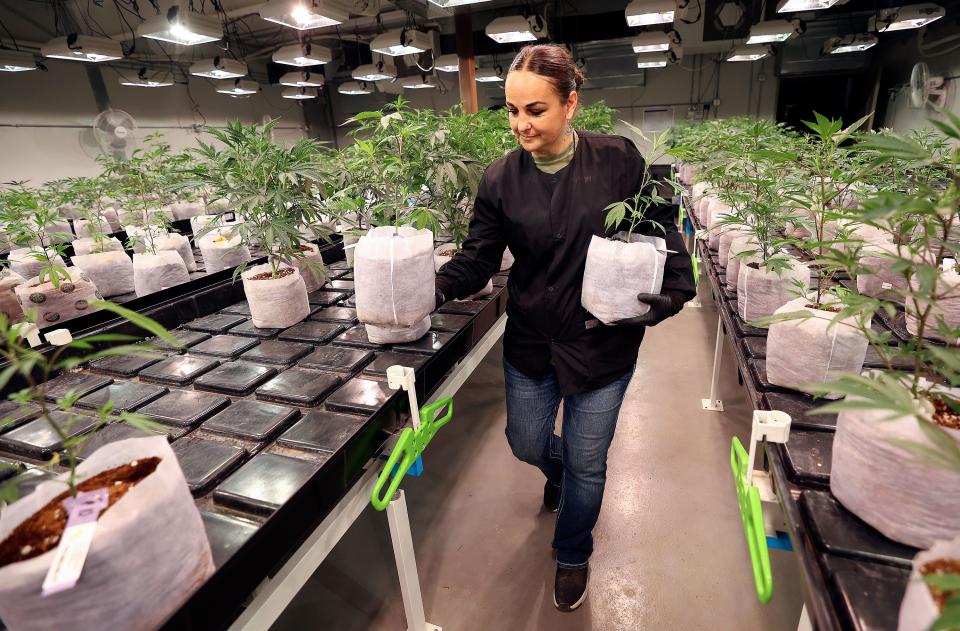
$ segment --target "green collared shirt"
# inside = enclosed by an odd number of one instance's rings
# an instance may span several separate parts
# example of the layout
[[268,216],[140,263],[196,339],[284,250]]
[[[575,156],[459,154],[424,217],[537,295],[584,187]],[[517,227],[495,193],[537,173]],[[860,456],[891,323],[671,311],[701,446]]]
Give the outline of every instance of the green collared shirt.
[[548,174],[555,174],[570,164],[573,158],[578,142],[578,136],[576,131],[573,131],[573,141],[566,150],[555,156],[541,157],[533,157],[535,164],[539,170]]

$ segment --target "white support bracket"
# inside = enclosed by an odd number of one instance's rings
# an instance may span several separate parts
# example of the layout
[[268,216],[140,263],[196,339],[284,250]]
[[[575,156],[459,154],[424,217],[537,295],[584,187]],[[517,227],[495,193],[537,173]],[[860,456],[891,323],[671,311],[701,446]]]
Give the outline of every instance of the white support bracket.
[[24,322],[13,324],[11,328],[16,331],[19,338],[26,338],[31,348],[33,348],[41,345],[42,343],[39,331],[36,323]]
[[720,412],[724,411],[723,401],[718,398],[718,385],[723,353],[723,340],[724,336],[722,318],[718,311],[716,339],[714,358],[709,397],[701,400],[703,410]]
[[404,493],[401,488],[388,505],[386,509],[391,537],[400,583],[408,631],[442,631],[442,628],[426,621],[415,558],[411,531]]
[[779,411],[754,410],[748,458],[747,483],[757,487],[763,508],[764,524],[767,535],[776,537],[778,531],[785,531],[785,522],[780,505],[775,492],[770,474],[765,471],[755,468],[755,462],[757,447],[763,441],[782,444],[788,442],[792,420],[787,413]]
[[404,389],[408,394],[408,399],[410,407],[411,419],[411,424],[414,430],[420,429],[420,421],[419,408],[415,385],[415,372],[413,368],[399,365],[388,366],[387,372],[388,386],[394,390]]

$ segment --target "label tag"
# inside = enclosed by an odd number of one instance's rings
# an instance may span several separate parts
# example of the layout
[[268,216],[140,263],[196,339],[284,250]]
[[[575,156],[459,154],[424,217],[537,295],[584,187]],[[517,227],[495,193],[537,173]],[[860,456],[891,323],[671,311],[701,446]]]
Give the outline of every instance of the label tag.
[[79,492],[75,498],[69,497],[62,502],[68,513],[67,523],[42,586],[42,594],[46,596],[73,588],[80,577],[96,528],[98,515],[108,506],[109,499],[107,490],[103,488],[88,492]]
[[893,285],[891,283],[887,282],[883,282],[881,285],[881,289],[886,290],[892,289]]

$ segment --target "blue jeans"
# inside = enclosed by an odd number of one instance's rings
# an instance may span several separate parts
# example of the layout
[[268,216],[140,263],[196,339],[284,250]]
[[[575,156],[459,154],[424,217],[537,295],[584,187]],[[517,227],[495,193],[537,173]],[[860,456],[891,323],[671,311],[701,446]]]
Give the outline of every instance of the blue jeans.
[[[607,453],[613,438],[619,412],[633,369],[603,388],[562,398],[556,373],[552,371],[542,379],[532,379],[517,370],[504,359],[507,412],[506,436],[513,454],[522,461],[538,467],[545,475],[548,481],[561,489],[553,546],[557,551],[557,562],[564,567],[581,567],[586,565],[593,550],[592,530],[598,519],[605,485]],[[561,437],[554,433],[555,422],[561,399],[564,403],[564,416]]]

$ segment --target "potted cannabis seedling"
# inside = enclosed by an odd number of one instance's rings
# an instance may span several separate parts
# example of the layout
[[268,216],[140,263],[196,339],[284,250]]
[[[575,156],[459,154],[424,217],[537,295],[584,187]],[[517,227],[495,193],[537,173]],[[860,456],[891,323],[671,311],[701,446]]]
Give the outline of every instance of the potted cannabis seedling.
[[[33,264],[28,268],[20,268],[30,276],[21,274],[25,281],[14,286],[14,291],[24,313],[42,329],[92,311],[89,303],[101,297],[96,287],[87,275],[75,267],[66,267],[62,254],[66,244],[48,242],[47,228],[55,223],[58,211],[52,206],[41,203],[34,192],[19,186],[5,195],[6,202],[0,212],[0,218],[15,243],[36,243],[28,252]],[[14,262],[10,265],[15,269],[19,262]],[[26,261],[19,259],[20,266]]]
[[[924,334],[929,328],[938,328],[950,338],[960,333],[937,314],[934,306],[946,290],[939,265],[946,254],[954,252],[957,246],[941,239],[934,245],[923,239],[910,244],[908,253],[897,261],[897,269],[908,279],[901,300],[916,319],[917,337],[894,346],[874,334],[870,341],[888,368],[865,376],[844,375],[819,389],[847,395],[845,400],[829,404],[824,410],[839,412],[832,454],[831,491],[849,510],[893,540],[924,549],[938,540],[952,539],[960,529],[960,429],[960,370],[956,350],[927,339]],[[914,141],[891,134],[871,137],[862,143],[864,149],[873,153],[877,161],[899,161],[932,167],[936,172],[936,186],[920,185],[906,192],[889,191],[863,204],[866,211],[861,220],[877,227],[885,226],[899,234],[934,234],[955,224],[960,196],[960,149],[954,148],[941,158]],[[861,303],[872,301],[891,316],[898,312],[897,304],[862,295]],[[943,129],[951,138],[960,134],[960,118],[951,117]],[[893,372],[894,360],[907,360],[913,368],[908,372]]]
[[952,540],[938,541],[928,550],[918,553],[913,562],[911,576],[899,610],[898,631],[950,631],[960,626],[960,535]]
[[[327,275],[317,248],[305,240],[300,227],[315,225],[319,217],[319,202],[311,185],[322,178],[315,157],[317,151],[316,142],[304,139],[288,149],[271,142],[271,132],[277,121],[272,121],[262,126],[229,123],[226,129],[207,130],[223,149],[201,142],[193,151],[200,164],[192,169],[193,179],[185,179],[184,186],[208,186],[216,197],[226,199],[230,207],[243,217],[243,221],[234,227],[235,235],[220,234],[214,238],[237,238],[244,245],[259,244],[269,255],[268,263],[248,268],[244,261],[234,274],[241,277],[255,327],[286,328],[306,318],[310,312],[304,276],[310,274],[313,286]],[[203,227],[197,237],[202,240],[219,229],[219,221],[215,220]]]
[[68,178],[61,200],[66,202],[59,207],[62,214],[64,207],[70,207],[77,238],[72,242],[74,254],[79,255],[123,249],[123,244],[116,238],[107,235],[120,230],[119,219],[115,210],[105,204],[105,197],[111,182],[108,178],[101,176],[90,178]]
[[[214,571],[210,548],[201,519],[175,455],[165,436],[156,435],[148,419],[127,412],[115,413],[112,402],[106,402],[90,415],[82,415],[72,408],[79,398],[78,392],[55,393],[46,387],[49,379],[57,373],[98,358],[142,352],[143,346],[120,345],[97,351],[94,345],[131,341],[129,336],[102,334],[72,341],[44,353],[24,345],[4,317],[0,317],[0,354],[6,366],[0,375],[0,388],[18,382],[26,387],[11,394],[9,399],[29,409],[57,436],[62,455],[56,455],[46,467],[53,472],[63,466],[67,472],[39,485],[32,493],[17,501],[17,477],[4,485],[2,495],[9,504],[0,515],[0,616],[10,628],[32,630],[56,628],[123,629],[158,628]],[[91,543],[78,571],[71,573],[55,559],[76,554],[69,532],[79,522],[77,508],[92,509],[95,526]],[[108,423],[124,423],[151,433],[102,446],[77,464],[88,433]],[[154,321],[109,303],[98,303],[92,306],[107,309],[175,345],[177,341]]]

